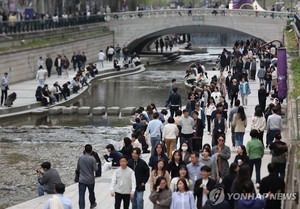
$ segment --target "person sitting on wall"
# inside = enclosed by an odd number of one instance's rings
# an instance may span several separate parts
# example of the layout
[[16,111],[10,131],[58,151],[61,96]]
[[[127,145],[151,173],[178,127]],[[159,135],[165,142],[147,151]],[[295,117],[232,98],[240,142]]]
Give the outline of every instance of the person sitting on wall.
[[115,68],[118,72],[119,71],[121,70],[121,66],[118,62],[117,58],[114,58],[113,65],[114,63],[114,70]]
[[186,47],[185,48],[185,49],[190,50],[192,49],[192,45],[191,42],[188,42]]
[[46,98],[43,94],[42,91],[42,87],[40,86],[38,86],[36,90],[35,97],[36,97],[36,101],[40,101],[42,105],[43,106],[47,106],[48,104],[48,102]]

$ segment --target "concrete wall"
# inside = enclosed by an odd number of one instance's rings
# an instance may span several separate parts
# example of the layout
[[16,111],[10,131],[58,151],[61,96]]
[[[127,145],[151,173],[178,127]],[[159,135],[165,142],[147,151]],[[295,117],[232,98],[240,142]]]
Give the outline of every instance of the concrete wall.
[[[10,83],[14,83],[26,80],[35,78],[37,69],[37,59],[41,56],[45,59],[48,54],[50,55],[53,60],[54,60],[57,54],[65,54],[70,61],[72,55],[74,51],[85,51],[87,58],[87,62],[96,62],[98,59],[98,54],[100,49],[105,50],[108,45],[113,45],[113,34],[95,38],[87,39],[83,41],[77,41],[45,47],[36,48],[32,49],[20,50],[17,52],[4,53],[0,54],[0,76],[1,78],[4,72],[9,72],[9,77]],[[52,73],[56,73],[54,66],[52,69]]]

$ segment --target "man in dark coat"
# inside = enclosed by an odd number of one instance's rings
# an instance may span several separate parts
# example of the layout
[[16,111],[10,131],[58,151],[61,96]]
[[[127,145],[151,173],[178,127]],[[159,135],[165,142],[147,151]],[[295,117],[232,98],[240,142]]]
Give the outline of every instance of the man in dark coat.
[[[260,183],[260,194],[268,194],[270,191],[272,194],[272,196],[275,195],[274,198],[276,197],[280,197],[281,196],[277,194],[284,193],[285,191],[285,183],[283,179],[279,177],[276,173],[276,168],[274,164],[273,163],[269,163],[268,166],[269,175],[268,176],[263,178]],[[269,199],[268,198],[265,209],[280,209],[281,207],[281,200],[277,198],[278,199],[271,199],[273,198]]]
[[259,105],[263,111],[265,111],[266,105],[266,100],[269,94],[267,92],[263,83],[261,84],[260,85],[260,89],[258,91],[258,95]]
[[[216,183],[217,182],[209,177],[210,176],[211,168],[208,166],[204,165],[201,169],[201,174],[202,178],[198,179],[195,183],[194,190],[194,195],[197,199],[197,208],[200,209],[201,209],[205,202],[202,202],[204,198],[205,199],[208,200],[209,198],[209,193],[213,188]],[[202,197],[205,196],[205,198]]]
[[53,61],[50,56],[51,55],[48,55],[45,61],[46,66],[48,74],[48,78],[50,78],[51,74],[51,70],[53,65]]
[[129,167],[134,171],[136,180],[136,186],[134,198],[131,200],[132,204],[132,208],[136,209],[140,209],[144,208],[143,205],[144,201],[143,199],[145,188],[145,186],[149,178],[150,174],[149,168],[146,162],[140,158],[141,153],[141,149],[139,148],[134,148],[132,152],[132,157],[128,162],[128,167]]

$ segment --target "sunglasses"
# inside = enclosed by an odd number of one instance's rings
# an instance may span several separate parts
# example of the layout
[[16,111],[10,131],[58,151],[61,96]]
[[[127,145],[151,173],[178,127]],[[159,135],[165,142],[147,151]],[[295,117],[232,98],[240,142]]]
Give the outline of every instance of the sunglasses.
[[218,139],[218,141],[226,141],[223,139]]

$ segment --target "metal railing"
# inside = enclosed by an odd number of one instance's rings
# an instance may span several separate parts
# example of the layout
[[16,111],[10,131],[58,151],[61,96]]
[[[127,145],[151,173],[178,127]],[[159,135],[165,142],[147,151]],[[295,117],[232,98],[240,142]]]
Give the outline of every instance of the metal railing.
[[298,31],[300,32],[300,19],[298,15],[296,13],[294,16],[294,20],[295,26],[296,26]]
[[48,30],[58,28],[70,27],[72,26],[88,24],[100,22],[104,22],[105,20],[105,16],[103,15],[93,15],[89,16],[83,16],[68,18],[58,18],[57,20],[49,19],[28,20],[18,21],[1,21],[0,24],[0,33],[5,33],[5,34],[9,33],[14,34],[12,33],[31,32],[44,30]]
[[142,18],[162,17],[189,16],[198,16],[202,15],[206,16],[210,15],[211,16],[243,16],[261,18],[286,19],[290,19],[294,15],[293,13],[285,12],[264,11],[250,10],[225,9],[198,8],[192,9],[177,9],[155,10],[132,11],[127,12],[113,13],[107,14],[108,18],[107,20],[122,20]]
[[0,33],[9,33],[14,34],[12,33],[32,32],[36,31],[45,30],[68,27],[72,26],[88,24],[113,20],[125,20],[130,19],[160,17],[191,16],[215,16],[219,15],[224,16],[243,16],[259,18],[289,19],[295,15],[287,12],[258,11],[252,10],[219,9],[201,8],[196,8],[192,9],[180,9],[152,10],[121,12],[105,14],[98,15],[84,16],[73,17],[69,18],[47,19],[26,20],[18,21],[0,21]]

